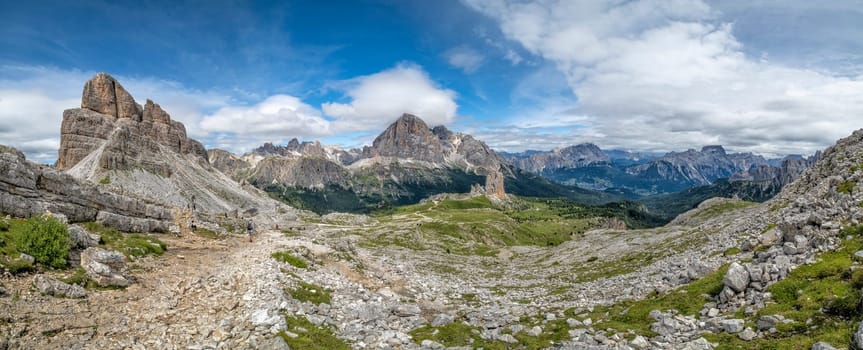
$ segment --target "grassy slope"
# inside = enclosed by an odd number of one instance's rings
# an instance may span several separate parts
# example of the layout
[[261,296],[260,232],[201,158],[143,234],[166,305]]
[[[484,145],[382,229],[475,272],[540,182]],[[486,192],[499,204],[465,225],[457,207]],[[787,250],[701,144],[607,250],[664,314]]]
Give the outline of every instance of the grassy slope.
[[437,203],[429,202],[379,211],[374,214],[382,226],[371,230],[378,235],[368,242],[372,245],[397,245],[412,249],[425,249],[434,248],[457,254],[470,255],[495,255],[500,247],[520,245],[551,246],[558,245],[602,224],[609,218],[619,218],[631,227],[645,227],[655,225],[656,219],[643,215],[637,204],[631,203],[597,206],[587,206],[563,199],[515,198],[513,202],[503,207],[498,207],[483,196],[462,200],[447,199]]

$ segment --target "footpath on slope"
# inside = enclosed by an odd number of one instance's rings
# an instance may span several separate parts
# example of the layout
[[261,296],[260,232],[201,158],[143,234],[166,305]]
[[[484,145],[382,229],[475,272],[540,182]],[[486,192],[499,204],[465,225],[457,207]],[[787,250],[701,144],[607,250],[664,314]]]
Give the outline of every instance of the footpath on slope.
[[19,349],[123,349],[285,348],[283,341],[274,335],[278,308],[285,302],[280,282],[279,265],[269,256],[288,238],[276,231],[266,231],[255,235],[255,242],[248,242],[246,236],[230,236],[223,240],[209,239],[190,234],[179,237],[165,235],[159,238],[168,243],[168,251],[161,257],[146,257],[130,264],[131,272],[138,282],[123,290],[90,290],[87,299],[65,299],[42,295],[31,287],[35,276],[17,277],[4,276],[1,280],[9,294],[0,298],[0,348]]

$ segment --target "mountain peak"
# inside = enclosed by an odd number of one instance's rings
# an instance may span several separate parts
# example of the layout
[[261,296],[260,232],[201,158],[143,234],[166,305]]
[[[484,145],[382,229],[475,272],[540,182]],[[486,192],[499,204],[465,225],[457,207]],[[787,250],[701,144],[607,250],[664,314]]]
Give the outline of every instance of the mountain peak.
[[379,156],[403,158],[408,158],[436,163],[442,162],[444,158],[441,144],[439,139],[421,118],[411,114],[405,113],[393,123],[373,141],[372,147],[364,152],[366,156]]
[[720,155],[726,155],[726,152],[723,146],[719,145],[707,145],[702,148],[701,153]]

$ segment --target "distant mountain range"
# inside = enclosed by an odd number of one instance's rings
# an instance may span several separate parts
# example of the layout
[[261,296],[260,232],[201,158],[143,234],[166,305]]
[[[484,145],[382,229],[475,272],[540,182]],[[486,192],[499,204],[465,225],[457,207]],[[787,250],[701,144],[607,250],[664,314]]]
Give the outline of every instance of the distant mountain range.
[[[235,155],[223,150],[209,150],[209,158],[212,165],[237,180],[249,183],[294,206],[318,212],[339,211],[367,211],[384,208],[388,206],[415,203],[431,195],[450,192],[463,193],[471,191],[472,185],[483,185],[486,190],[497,189],[523,196],[568,198],[591,204],[598,204],[620,199],[619,195],[563,185],[524,171],[510,164],[499,154],[480,141],[467,134],[453,132],[442,126],[431,128],[419,117],[405,113],[376,138],[371,145],[360,149],[345,150],[332,146],[325,146],[317,142],[300,142],[295,139],[284,145],[266,144],[244,155]],[[502,183],[489,182],[487,178],[501,179]]]
[[586,143],[545,152],[529,151],[522,153],[506,153],[507,161],[522,169],[548,178],[558,183],[600,191],[608,191],[628,194],[631,198],[678,192],[694,186],[710,185],[719,179],[730,179],[734,181],[755,181],[765,185],[769,183],[777,189],[788,183],[814,162],[817,156],[806,159],[800,156],[790,156],[785,159],[772,160],[750,153],[727,153],[723,147],[717,145],[705,146],[699,151],[692,149],[682,152],[671,152],[664,155],[645,153],[635,153],[618,150],[603,151],[594,144]]

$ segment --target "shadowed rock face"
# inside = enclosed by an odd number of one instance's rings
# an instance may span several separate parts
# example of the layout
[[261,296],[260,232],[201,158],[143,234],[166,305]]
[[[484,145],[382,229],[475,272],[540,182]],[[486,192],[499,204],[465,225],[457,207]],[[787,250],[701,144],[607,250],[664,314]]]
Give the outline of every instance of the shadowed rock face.
[[98,166],[106,170],[126,170],[138,167],[163,176],[170,176],[170,166],[158,159],[147,159],[148,155],[156,153],[160,146],[179,154],[192,154],[206,164],[207,156],[205,148],[198,142],[187,137],[185,128],[182,123],[171,120],[170,116],[157,104],[148,99],[143,109],[113,77],[104,73],[99,73],[86,83],[83,92],[81,108],[65,110],[61,127],[61,143],[58,155],[57,168],[66,170],[73,167],[99,147],[106,147],[98,160]]

